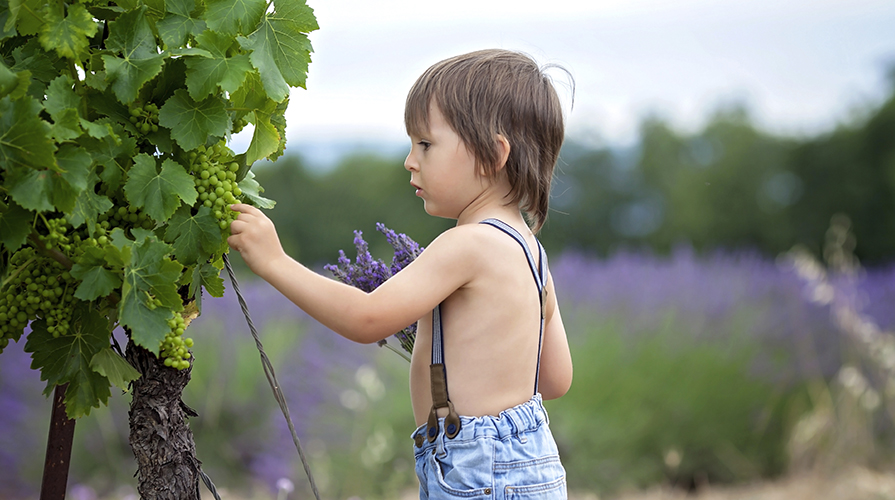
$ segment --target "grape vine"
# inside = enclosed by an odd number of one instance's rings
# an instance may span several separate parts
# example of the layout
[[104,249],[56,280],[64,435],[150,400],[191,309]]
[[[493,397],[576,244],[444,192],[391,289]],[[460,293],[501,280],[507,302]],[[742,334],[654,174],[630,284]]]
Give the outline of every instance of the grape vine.
[[[108,400],[111,384],[125,389],[140,375],[114,349],[112,330],[122,326],[130,342],[153,353],[165,367],[179,371],[191,367],[193,340],[184,336],[194,311],[200,312],[202,295],[221,296],[225,290],[220,276],[230,224],[235,217],[228,205],[239,201],[271,209],[250,168],[257,160],[276,160],[285,150],[285,112],[291,87],[304,87],[312,49],[306,34],[318,28],[313,12],[302,0],[240,0],[238,9],[228,0],[32,0],[0,2],[0,352],[22,342],[49,388],[67,383],[65,406],[70,418],[81,417]],[[230,146],[231,135],[250,128],[251,139],[245,152],[234,152]]]

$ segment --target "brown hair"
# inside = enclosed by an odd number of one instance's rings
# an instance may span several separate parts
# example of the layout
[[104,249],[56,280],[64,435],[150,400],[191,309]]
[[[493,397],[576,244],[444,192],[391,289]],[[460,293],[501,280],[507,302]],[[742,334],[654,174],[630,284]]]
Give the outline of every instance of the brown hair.
[[505,169],[511,186],[510,203],[518,205],[528,218],[534,232],[540,230],[547,217],[551,179],[564,137],[564,126],[561,105],[551,80],[528,55],[510,51],[494,49],[472,52],[444,60],[430,67],[416,82],[408,94],[405,110],[405,126],[409,135],[420,135],[428,129],[429,105],[434,101],[450,126],[458,135],[487,175],[495,175],[499,168],[499,151],[496,146],[495,135],[500,134],[509,141],[510,150]]

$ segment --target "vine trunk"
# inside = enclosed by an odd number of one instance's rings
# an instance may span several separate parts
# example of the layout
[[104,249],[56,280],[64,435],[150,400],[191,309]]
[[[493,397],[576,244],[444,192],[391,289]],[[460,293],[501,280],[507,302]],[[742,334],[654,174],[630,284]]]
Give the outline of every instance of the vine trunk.
[[125,352],[127,360],[141,373],[141,377],[133,382],[133,395],[129,415],[130,434],[129,440],[137,462],[138,492],[143,500],[199,500],[199,462],[196,458],[195,444],[186,417],[198,415],[181,400],[183,390],[189,381],[191,368],[180,370],[167,367],[151,352],[129,341]]

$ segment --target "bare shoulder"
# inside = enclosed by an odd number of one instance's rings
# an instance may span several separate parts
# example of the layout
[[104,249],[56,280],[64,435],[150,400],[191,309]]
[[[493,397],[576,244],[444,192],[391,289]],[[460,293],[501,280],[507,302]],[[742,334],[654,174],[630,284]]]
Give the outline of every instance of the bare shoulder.
[[512,250],[510,244],[519,247],[513,240],[494,228],[480,224],[464,224],[447,230],[434,239],[417,259],[421,265],[442,275],[450,272],[452,281],[459,279],[462,285],[486,274]]
[[439,254],[450,253],[459,258],[468,258],[487,253],[489,247],[493,246],[494,242],[504,238],[497,231],[482,224],[464,224],[447,230],[434,239],[427,249]]
[[430,272],[444,280],[452,282],[454,286],[461,286],[470,281],[481,270],[482,260],[484,255],[481,243],[482,234],[480,230],[470,225],[463,225],[446,230],[433,240],[407,269],[413,268],[420,271]]

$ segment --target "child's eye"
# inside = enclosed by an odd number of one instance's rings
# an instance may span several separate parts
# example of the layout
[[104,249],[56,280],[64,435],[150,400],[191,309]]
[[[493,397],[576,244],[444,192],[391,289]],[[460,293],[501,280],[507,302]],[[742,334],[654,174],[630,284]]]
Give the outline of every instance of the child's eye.
[[426,151],[428,150],[431,145],[432,144],[426,141],[419,141],[418,144],[423,147],[423,150]]

